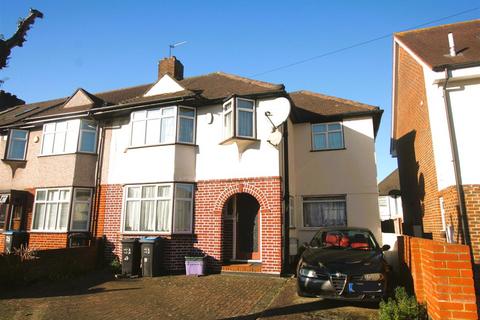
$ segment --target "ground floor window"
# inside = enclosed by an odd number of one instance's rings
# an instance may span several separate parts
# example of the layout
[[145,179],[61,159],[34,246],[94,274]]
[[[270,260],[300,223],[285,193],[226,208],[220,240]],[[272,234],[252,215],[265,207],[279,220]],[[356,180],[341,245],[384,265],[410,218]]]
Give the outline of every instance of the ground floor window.
[[125,187],[125,198],[123,228],[123,232],[172,233],[192,233],[193,204],[193,184],[175,183],[167,184],[132,185]]
[[[37,231],[52,231],[57,232],[68,231],[69,220],[71,221],[70,230],[75,231],[88,231],[88,227],[92,194],[92,189],[88,188],[53,188],[49,189],[36,189],[33,220],[32,225],[32,230]],[[72,191],[74,195],[73,200],[73,206],[71,206],[72,200]]]
[[303,197],[303,223],[304,227],[316,227],[339,226],[343,226],[347,225],[346,206],[346,201],[344,196],[339,197]]

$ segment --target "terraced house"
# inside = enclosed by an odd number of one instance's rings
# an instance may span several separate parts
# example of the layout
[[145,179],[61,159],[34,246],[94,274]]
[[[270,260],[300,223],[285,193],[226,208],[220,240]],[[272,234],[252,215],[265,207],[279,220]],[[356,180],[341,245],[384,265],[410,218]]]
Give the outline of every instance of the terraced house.
[[330,225],[351,225],[370,227],[380,239],[374,142],[382,111],[376,107],[305,91],[287,93],[284,86],[257,81],[219,72],[183,79],[183,65],[174,57],[160,60],[157,81],[151,84],[93,94],[79,88],[69,97],[18,106],[4,110],[0,114],[2,160],[0,164],[0,230],[26,230],[30,248],[57,248],[88,243],[80,238],[91,239],[105,236],[107,257],[120,256],[122,238],[156,235],[163,237],[163,263],[166,271],[177,272],[184,269],[184,256],[193,253],[207,255],[209,270],[215,272],[228,268],[232,261],[243,262],[249,271],[277,274],[296,252],[298,245],[309,240],[318,227]]

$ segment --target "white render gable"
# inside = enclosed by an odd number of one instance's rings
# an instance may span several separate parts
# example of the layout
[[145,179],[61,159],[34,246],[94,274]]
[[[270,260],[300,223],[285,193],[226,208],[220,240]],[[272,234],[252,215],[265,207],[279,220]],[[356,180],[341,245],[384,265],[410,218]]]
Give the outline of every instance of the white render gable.
[[169,93],[173,93],[185,90],[187,90],[177,83],[172,77],[167,74],[166,74],[154,84],[153,87],[148,90],[144,95],[145,97],[152,96]]
[[94,103],[90,97],[86,94],[84,90],[80,89],[78,89],[75,93],[66,103],[64,107],[65,109],[74,107],[81,106],[89,105]]

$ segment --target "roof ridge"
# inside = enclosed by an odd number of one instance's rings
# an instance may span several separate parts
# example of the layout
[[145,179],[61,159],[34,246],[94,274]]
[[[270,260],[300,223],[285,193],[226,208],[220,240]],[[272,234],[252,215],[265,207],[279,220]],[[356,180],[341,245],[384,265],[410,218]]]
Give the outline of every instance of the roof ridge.
[[476,22],[480,22],[480,19],[473,19],[471,20],[463,21],[440,25],[432,26],[418,29],[414,29],[406,30],[398,32],[394,32],[394,36],[401,36],[405,34],[412,33],[416,33],[428,31],[434,29],[443,28],[451,26],[455,26]]
[[249,83],[256,84],[264,87],[277,88],[284,88],[284,84],[276,84],[258,80],[253,79],[240,76],[220,71],[214,72],[214,74],[216,74],[231,78]]
[[307,90],[298,90],[300,91],[295,91],[288,94],[291,94],[300,93],[307,94],[313,96],[318,96],[316,97],[324,98],[329,100],[338,101],[346,103],[354,104],[360,107],[364,107],[369,109],[373,108],[376,109],[380,109],[378,108],[380,107],[367,104],[353,100],[328,95],[320,93]]

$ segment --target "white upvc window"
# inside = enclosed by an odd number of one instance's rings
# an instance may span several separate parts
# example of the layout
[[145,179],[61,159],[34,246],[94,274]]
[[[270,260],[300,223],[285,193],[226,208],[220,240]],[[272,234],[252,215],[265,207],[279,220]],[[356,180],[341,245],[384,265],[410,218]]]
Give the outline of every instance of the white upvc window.
[[90,120],[84,120],[77,119],[65,121],[48,123],[44,124],[43,131],[42,148],[41,155],[49,155],[71,153],[79,152],[96,153],[97,132],[97,126],[95,122]]
[[28,141],[28,137],[29,131],[27,130],[11,129],[9,133],[7,150],[6,159],[11,160],[25,160],[26,152]]
[[71,231],[88,231],[89,227],[91,207],[92,197],[92,189],[88,188],[75,188],[74,193],[72,211],[71,221],[70,228]]
[[37,189],[35,197],[34,213],[32,225],[32,230],[39,231],[52,231],[57,232],[61,231],[66,232],[68,227],[69,214],[71,194],[71,188],[59,188],[57,189]]
[[442,230],[445,231],[446,229],[447,224],[446,220],[446,216],[445,207],[444,199],[445,198],[441,197],[439,199],[440,210],[441,212]]
[[256,135],[256,125],[255,116],[256,112],[255,105],[255,100],[240,98],[232,98],[223,104],[223,131],[224,139],[235,137],[255,139]]
[[346,201],[344,196],[339,196],[337,197],[303,197],[303,226],[306,228],[313,228],[333,226],[347,226]]
[[[92,188],[49,188],[47,189],[37,189],[35,194],[34,211],[32,221],[32,231],[58,232],[77,231],[89,231],[89,227],[92,197]],[[72,199],[72,191],[73,193],[73,202]],[[70,228],[68,227],[70,220]]]
[[334,122],[330,123],[319,123],[311,125],[312,137],[312,150],[328,150],[343,149],[344,147],[343,126],[341,122]]
[[174,233],[192,233],[193,211],[193,185],[189,184],[177,183],[175,186],[175,190],[174,227]]
[[154,184],[126,186],[124,192],[124,199],[123,232],[128,233],[161,233],[165,234],[174,233],[192,233],[193,203],[193,184],[170,184]]
[[169,144],[177,142],[194,144],[195,134],[195,108],[180,106],[166,107],[132,112],[131,117],[131,123],[130,146],[139,146],[165,144]]

